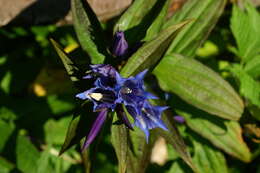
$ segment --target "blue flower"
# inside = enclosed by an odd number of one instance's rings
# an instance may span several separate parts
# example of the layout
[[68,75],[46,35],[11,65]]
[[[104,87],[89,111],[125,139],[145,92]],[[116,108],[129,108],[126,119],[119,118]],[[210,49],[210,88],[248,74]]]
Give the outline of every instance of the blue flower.
[[146,101],[136,106],[138,107],[130,106],[126,106],[127,110],[132,117],[133,117],[135,126],[139,127],[144,132],[146,136],[146,140],[148,141],[149,135],[149,130],[157,127],[161,128],[165,130],[168,130],[166,126],[162,120],[161,119],[161,115],[164,110],[168,109],[168,107],[166,106],[155,106],[151,105],[148,101]]
[[[154,106],[149,103],[147,99],[156,99],[158,98],[145,90],[144,82],[144,78],[148,70],[142,72],[133,77],[125,78],[121,77],[119,73],[110,65],[100,65],[91,65],[91,71],[83,78],[88,79],[94,79],[93,87],[83,92],[76,95],[77,98],[84,100],[88,100],[92,101],[94,105],[93,110],[95,112],[99,112],[98,116],[91,129],[86,139],[83,149],[89,146],[89,145],[94,139],[98,133],[106,118],[108,111],[116,111],[118,117],[120,121],[126,125],[129,129],[133,129],[133,125],[138,127],[143,130],[146,136],[147,142],[149,137],[149,130],[158,127],[167,130],[167,128],[161,119],[161,113],[169,107]],[[134,120],[134,124],[132,125],[128,119],[125,112],[124,113],[123,105],[125,106],[128,112]]]
[[118,93],[118,98],[117,102],[122,103],[126,105],[130,105],[135,106],[139,104],[140,102],[144,102],[147,99],[157,99],[157,97],[148,92],[145,91],[144,82],[143,80],[148,70],[144,70],[144,71],[136,75],[135,77],[123,78],[117,73],[116,74],[116,85],[115,89]]
[[114,36],[114,38],[112,46],[112,54],[117,57],[121,57],[125,56],[128,52],[128,44],[125,38],[124,33],[123,31],[117,31]]

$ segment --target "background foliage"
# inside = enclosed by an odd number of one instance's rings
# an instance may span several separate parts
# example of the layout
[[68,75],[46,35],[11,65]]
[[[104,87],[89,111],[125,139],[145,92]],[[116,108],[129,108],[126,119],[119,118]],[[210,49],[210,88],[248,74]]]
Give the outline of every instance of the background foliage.
[[[100,24],[88,5],[79,0],[72,0],[72,10],[74,26],[60,26],[50,25],[25,27],[17,26],[8,26],[0,29],[1,38],[0,63],[0,173],[22,172],[27,173],[56,172],[114,172],[146,172],[166,172],[190,172],[194,171],[203,173],[248,172],[260,172],[260,128],[259,124],[260,116],[260,32],[260,19],[259,10],[248,1],[230,2],[223,0],[189,0],[172,15],[168,14],[173,4],[170,0],[161,1],[151,0],[137,0],[120,16]],[[118,64],[118,60],[110,55],[108,49],[112,43],[112,35],[118,30],[125,31],[127,41],[132,45],[139,41],[146,42],[122,65],[121,74],[126,77],[136,74],[148,67],[151,74],[146,80],[148,87],[162,99],[152,104],[168,105],[172,108],[163,115],[163,119],[169,128],[170,134],[158,129],[153,130],[150,142],[146,144],[143,133],[136,129],[130,132],[125,128],[117,125],[111,125],[112,119],[107,122],[100,136],[88,151],[80,152],[80,141],[88,132],[95,115],[88,103],[83,104],[74,98],[75,94],[82,90],[86,90],[85,85],[74,76],[75,70],[80,77],[90,63],[104,63]],[[168,155],[163,163],[150,161],[155,149],[154,144],[160,148],[166,148]],[[174,115],[182,115],[186,122],[181,124],[173,120]],[[166,143],[159,143],[161,136],[166,139]],[[157,149],[156,155],[163,157]],[[165,93],[171,96],[165,99]]]

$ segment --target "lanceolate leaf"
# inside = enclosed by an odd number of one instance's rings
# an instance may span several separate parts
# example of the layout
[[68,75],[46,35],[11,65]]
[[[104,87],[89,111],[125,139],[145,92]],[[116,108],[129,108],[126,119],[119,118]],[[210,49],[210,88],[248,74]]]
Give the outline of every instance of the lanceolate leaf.
[[208,35],[215,25],[219,17],[222,13],[226,4],[226,0],[199,0],[201,1],[188,0],[185,4],[180,11],[176,12],[170,20],[166,24],[165,22],[164,28],[165,28],[173,24],[175,24],[187,19],[194,19],[195,21],[191,23],[181,31],[171,44],[166,53],[179,53],[190,57],[194,57],[196,50],[204,41]]
[[[168,127],[169,131],[166,131],[162,129],[156,129],[157,132],[166,139],[168,143],[170,143],[182,159],[195,171],[196,169],[187,150],[186,146],[183,140],[174,124],[173,116],[171,112],[172,111],[167,110],[163,112],[162,119],[166,125]],[[158,100],[151,100],[150,102],[154,105],[159,105]]]
[[91,111],[87,111],[90,109],[90,105],[86,105],[81,108],[80,108],[75,112],[68,128],[65,140],[62,147],[60,151],[60,155],[70,148],[72,146],[75,144],[79,143],[81,139],[85,137],[89,133],[91,126],[95,119],[96,118]]
[[72,13],[75,31],[76,31],[78,38],[83,49],[87,52],[90,57],[93,64],[101,64],[105,60],[105,56],[107,56],[108,55],[106,51],[106,44],[104,40],[105,40],[103,36],[103,32],[99,22],[95,14],[92,10],[87,1],[85,0],[72,0],[71,3]]
[[260,39],[256,39],[256,35],[260,35],[260,16],[258,12],[249,1],[248,2],[244,4],[245,9],[240,9],[237,5],[233,5],[231,21],[231,29],[237,43],[239,56],[242,58],[242,62],[247,62],[255,57],[255,56],[259,55],[260,49]]
[[145,69],[152,69],[159,61],[168,47],[170,43],[181,29],[190,21],[185,21],[183,22],[172,26],[162,31],[161,32],[156,38],[146,43],[140,48],[139,48],[137,52],[132,55],[126,64],[121,71],[121,74],[126,77],[137,74],[137,73],[142,71]]
[[[125,173],[127,170],[127,173],[144,173],[146,168],[150,162],[150,157],[152,149],[155,139],[153,131],[152,133],[151,133],[149,142],[146,141],[144,133],[141,130],[137,129],[134,130],[129,133],[129,129],[123,124],[121,125],[112,125],[111,130],[111,138],[114,149],[115,149],[119,164],[119,173]],[[115,119],[114,122],[117,120],[116,116],[114,115]]]
[[[128,135],[128,131],[127,127],[123,124],[121,125],[112,125],[111,128],[111,138],[112,144],[114,148],[118,159],[119,169],[119,173],[125,173],[127,168],[127,162],[129,159],[129,144]],[[116,112],[113,117],[114,117],[114,119],[117,119],[117,116],[115,116]],[[116,120],[114,120],[115,123]]]
[[160,15],[162,15],[161,12],[162,9],[167,0],[162,0],[158,1],[154,0],[135,0],[134,2],[121,17],[117,23],[114,28],[114,32],[119,31],[125,31],[127,40],[130,45],[134,44],[138,42],[144,38],[147,30],[151,25],[156,18]]
[[75,75],[79,70],[74,64],[73,62],[63,50],[62,48],[55,40],[51,39],[50,40],[56,51],[59,56],[60,57],[67,72],[70,77],[71,80],[74,81],[74,82],[79,80]]
[[245,162],[249,162],[251,158],[251,154],[247,146],[242,137],[241,128],[238,122],[234,121],[226,120],[216,117],[214,117],[207,113],[193,107],[185,103],[176,97],[171,99],[172,103],[176,109],[177,114],[184,117],[188,126],[194,131],[210,141],[214,145],[232,156],[237,158]]
[[149,142],[147,143],[144,133],[140,130],[139,129],[135,129],[135,131],[131,131],[130,136],[130,140],[131,142],[130,147],[131,149],[129,153],[130,156],[129,157],[128,163],[127,172],[132,173],[145,173],[146,171],[147,166],[149,165],[152,151],[152,146],[153,148],[156,137],[154,132],[152,130],[149,138]]
[[191,140],[193,144],[194,148],[194,154],[193,159],[194,163],[200,172],[203,173],[228,173],[228,170],[224,154],[219,151],[214,147],[208,144],[208,142],[199,137],[193,134],[189,136],[192,136]]
[[171,1],[172,0],[167,0],[164,4],[164,5],[161,11],[157,17],[155,19],[148,29],[146,33],[145,38],[142,40],[147,41],[148,41],[155,37],[161,30],[162,27],[164,22],[165,22],[168,11],[169,5]]
[[244,108],[242,100],[240,98],[231,86],[216,73],[207,67],[200,63],[194,59],[186,58],[176,54],[166,56],[154,70],[154,74],[156,75],[160,85],[165,91],[174,93],[180,97],[187,102],[205,111],[218,116],[226,119],[237,120],[240,118]]

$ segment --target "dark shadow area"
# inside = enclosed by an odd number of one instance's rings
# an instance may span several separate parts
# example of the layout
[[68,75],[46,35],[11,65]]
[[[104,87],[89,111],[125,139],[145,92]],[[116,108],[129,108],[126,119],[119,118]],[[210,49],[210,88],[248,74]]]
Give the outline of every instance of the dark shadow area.
[[26,26],[37,25],[50,24],[54,23],[58,21],[66,16],[70,9],[70,0],[36,0],[35,3],[34,3],[25,9],[12,20],[7,26],[11,26],[15,25]]
[[159,15],[161,11],[163,6],[166,2],[166,0],[159,0],[161,1],[157,1],[150,11],[145,15],[140,23],[136,26],[125,31],[126,39],[131,47],[134,47],[135,44],[139,42],[145,37],[147,29],[148,29],[153,22],[155,18]]
[[[56,53],[50,44],[47,38],[52,36],[55,33],[55,37],[59,39],[64,38],[69,32],[72,36],[72,27],[65,27],[57,28],[55,32],[46,30],[49,26],[33,28],[27,27],[21,29],[23,34],[17,34],[14,27],[6,27],[6,29],[1,28],[0,31],[1,38],[0,42],[1,46],[0,51],[0,57],[1,61],[0,66],[0,81],[5,81],[5,87],[0,86],[0,104],[2,108],[10,110],[15,116],[12,120],[16,127],[15,131],[5,146],[4,153],[11,161],[15,161],[15,150],[17,133],[22,129],[26,130],[33,143],[34,143],[38,146],[45,142],[45,137],[44,124],[50,119],[59,119],[72,114],[74,105],[76,105],[76,100],[73,95],[75,91],[71,88],[64,88],[69,92],[61,93],[55,93],[51,95],[56,97],[57,102],[50,100],[49,95],[38,97],[35,94],[32,88],[34,83],[41,72],[46,66],[61,70],[65,70]],[[68,108],[63,109],[60,105],[55,106],[55,104],[59,104],[59,101],[61,105],[64,102],[72,105]],[[39,40],[37,33],[44,33],[47,32],[45,35],[41,35],[43,40]],[[50,85],[60,84],[61,88],[64,81],[54,81],[57,83],[55,84],[50,83]],[[58,109],[58,113],[53,112],[53,107]],[[56,74],[48,74],[47,77],[50,77]],[[64,79],[70,82],[68,78],[64,77]],[[1,118],[1,120],[8,121],[8,120]]]

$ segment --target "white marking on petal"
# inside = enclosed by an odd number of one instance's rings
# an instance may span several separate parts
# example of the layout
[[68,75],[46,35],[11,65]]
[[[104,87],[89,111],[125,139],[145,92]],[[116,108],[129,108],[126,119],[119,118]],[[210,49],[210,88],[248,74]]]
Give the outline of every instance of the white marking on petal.
[[157,123],[158,120],[152,115],[149,113],[148,114],[148,110],[147,112],[145,108],[142,108],[142,110],[148,118],[149,118],[155,123]]
[[100,93],[89,93],[88,95],[92,98],[96,100],[96,101],[100,101],[102,99],[103,95]]
[[143,128],[146,129],[146,124],[142,116],[138,116],[139,118],[140,123]]

